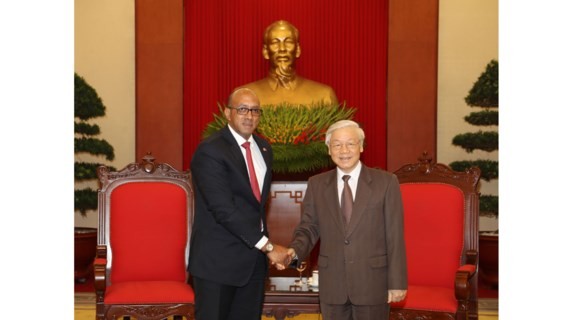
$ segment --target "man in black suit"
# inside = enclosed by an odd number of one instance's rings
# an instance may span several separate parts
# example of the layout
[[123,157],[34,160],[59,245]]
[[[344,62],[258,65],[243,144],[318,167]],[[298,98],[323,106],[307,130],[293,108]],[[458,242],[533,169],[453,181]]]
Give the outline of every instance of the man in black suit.
[[288,261],[287,248],[270,242],[268,235],[266,222],[265,207],[270,190],[272,161],[273,157],[271,146],[267,141],[253,134],[262,115],[259,99],[251,89],[243,88],[234,91],[230,96],[224,113],[228,121],[228,125],[201,142],[194,153],[191,163],[192,178],[195,189],[195,215],[192,231],[189,270],[193,278],[193,285],[195,292],[195,312],[197,320],[260,320],[264,293],[264,281],[268,270],[267,257],[272,261]]

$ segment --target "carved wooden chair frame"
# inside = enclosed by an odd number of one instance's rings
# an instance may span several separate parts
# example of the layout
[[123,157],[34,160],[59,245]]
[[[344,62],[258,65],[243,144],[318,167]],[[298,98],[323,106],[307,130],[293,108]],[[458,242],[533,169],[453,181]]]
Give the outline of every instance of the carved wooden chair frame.
[[460,265],[476,265],[475,272],[470,272],[462,269],[456,272],[455,279],[455,295],[458,302],[458,308],[455,314],[421,310],[416,310],[401,308],[392,308],[390,318],[394,320],[415,319],[454,319],[471,320],[478,319],[477,277],[479,244],[479,199],[478,184],[481,173],[479,168],[474,167],[462,172],[455,171],[446,165],[438,163],[432,163],[432,159],[424,152],[417,163],[405,165],[396,171],[400,184],[411,183],[439,183],[452,185],[461,190],[464,196],[464,218],[463,247]]
[[[94,266],[96,299],[96,316],[97,320],[110,319],[116,319],[124,315],[127,320],[131,315],[138,320],[157,320],[164,319],[170,316],[175,316],[175,319],[179,319],[183,316],[187,319],[194,319],[194,305],[186,303],[160,304],[140,304],[136,305],[104,304],[105,291],[110,282],[110,276],[113,255],[110,243],[110,195],[114,189],[126,183],[139,182],[163,182],[175,184],[186,191],[187,221],[189,221],[187,239],[190,239],[193,219],[194,198],[190,171],[182,172],[165,163],[155,163],[153,155],[147,154],[140,163],[132,163],[117,172],[111,172],[107,166],[101,166],[97,169],[100,185],[98,196],[99,212],[99,221],[97,254]],[[185,260],[187,265],[190,247],[189,240],[185,250]]]

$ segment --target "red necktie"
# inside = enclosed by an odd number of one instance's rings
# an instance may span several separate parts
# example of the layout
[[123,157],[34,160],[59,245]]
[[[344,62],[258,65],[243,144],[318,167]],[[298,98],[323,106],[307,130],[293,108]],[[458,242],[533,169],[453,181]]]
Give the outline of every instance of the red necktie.
[[249,172],[249,177],[252,190],[254,194],[254,195],[259,202],[261,201],[260,191],[259,186],[254,167],[251,150],[250,147],[250,142],[246,142],[242,144],[242,147],[246,149],[246,154],[247,164]]
[[348,225],[349,221],[350,221],[353,205],[353,198],[351,189],[348,183],[348,180],[352,177],[349,175],[345,175],[341,178],[344,180],[344,188],[342,193],[341,202],[341,211],[343,215],[346,224]]

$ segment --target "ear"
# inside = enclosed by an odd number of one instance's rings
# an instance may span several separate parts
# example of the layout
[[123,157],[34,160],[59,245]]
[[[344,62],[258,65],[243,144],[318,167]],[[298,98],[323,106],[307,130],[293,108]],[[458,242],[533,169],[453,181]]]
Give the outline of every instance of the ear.
[[262,56],[263,54],[264,59],[269,60],[269,55],[268,50],[266,45],[263,45],[262,52]]
[[301,49],[300,44],[297,44],[296,49],[295,57],[298,58],[300,57],[301,53]]
[[226,118],[229,121],[230,120],[231,110],[232,109],[226,108],[224,110],[224,114]]

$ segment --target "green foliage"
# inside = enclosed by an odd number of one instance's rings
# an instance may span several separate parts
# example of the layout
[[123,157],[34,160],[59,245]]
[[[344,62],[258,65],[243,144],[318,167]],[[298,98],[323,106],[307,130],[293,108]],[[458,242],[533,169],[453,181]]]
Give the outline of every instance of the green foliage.
[[499,200],[498,196],[490,195],[481,195],[479,200],[480,202],[480,216],[494,217],[498,217],[499,211]]
[[489,181],[493,179],[497,179],[499,176],[498,168],[499,170],[498,161],[488,160],[477,160],[473,161],[455,161],[449,164],[453,170],[463,172],[472,167],[477,167],[481,169],[481,178],[484,180]]
[[92,136],[100,134],[100,130],[99,126],[95,124],[93,125],[83,122],[75,122],[74,127],[74,132],[83,135],[88,136]]
[[471,106],[486,107],[498,107],[499,93],[499,68],[498,61],[494,60],[491,60],[486,67],[486,70],[482,73],[465,98],[466,103]]
[[[301,105],[293,105],[285,103],[276,105],[267,105],[263,107],[263,112],[256,132],[271,143],[274,153],[273,171],[279,173],[294,173],[310,171],[329,167],[332,163],[328,154],[328,149],[324,142],[326,131],[331,124],[339,120],[351,119],[356,110],[345,105],[319,104],[311,106]],[[224,107],[218,104],[219,113],[214,115],[214,120],[207,125],[203,133],[203,139],[225,126],[227,121],[223,113]]]
[[103,116],[105,113],[105,107],[103,104],[101,99],[93,87],[92,87],[81,77],[75,73],[74,90],[75,88],[74,103],[74,107],[75,117],[82,120],[86,120],[97,117]]
[[478,126],[482,126],[499,125],[499,116],[497,111],[484,110],[479,112],[473,112],[469,115],[463,118],[465,121],[472,125]]
[[[93,137],[101,133],[98,125],[86,123],[87,120],[100,117],[105,115],[105,107],[94,88],[87,84],[84,79],[75,73],[75,78],[74,87],[75,91],[74,104],[75,116],[74,130],[77,136],[74,139],[74,153],[77,154],[85,153],[97,156],[103,156],[110,161],[114,159],[114,149],[106,140]],[[75,190],[75,210],[85,214],[87,210],[93,210],[97,209],[97,191],[89,188],[79,190]],[[89,181],[97,178],[96,173],[96,169],[101,163],[95,163],[75,162],[75,181]]]
[[481,131],[474,133],[468,133],[460,134],[455,136],[452,141],[453,145],[459,146],[465,150],[470,153],[476,149],[483,150],[489,152],[493,151],[498,149],[498,133],[494,131]]
[[75,190],[75,196],[74,194],[75,199],[74,204],[75,210],[77,210],[84,214],[89,210],[96,210],[98,206],[97,200],[97,191],[90,188],[84,188],[86,189]]
[[75,142],[74,145],[75,149],[75,153],[86,152],[93,155],[104,155],[107,160],[114,160],[114,150],[112,146],[105,140],[90,138],[75,138]]
[[[498,108],[499,96],[499,70],[498,61],[492,59],[487,65],[484,72],[481,74],[465,98],[465,102],[472,107],[479,107],[486,108],[482,111],[474,112],[463,118],[468,123],[475,126],[484,126],[499,125],[499,119],[498,111],[493,111],[487,109],[492,108]],[[499,144],[498,131],[479,131],[474,133],[465,133],[456,135],[452,140],[452,144],[460,147],[470,153],[476,149],[489,152],[498,150]],[[491,160],[477,160],[475,161],[456,161],[451,163],[450,166],[453,170],[460,171],[464,171],[473,166],[481,168],[481,179],[488,181],[499,178],[498,166],[498,162]],[[488,195],[482,195],[480,198],[480,212],[481,216],[485,216],[498,217],[498,196]]]

